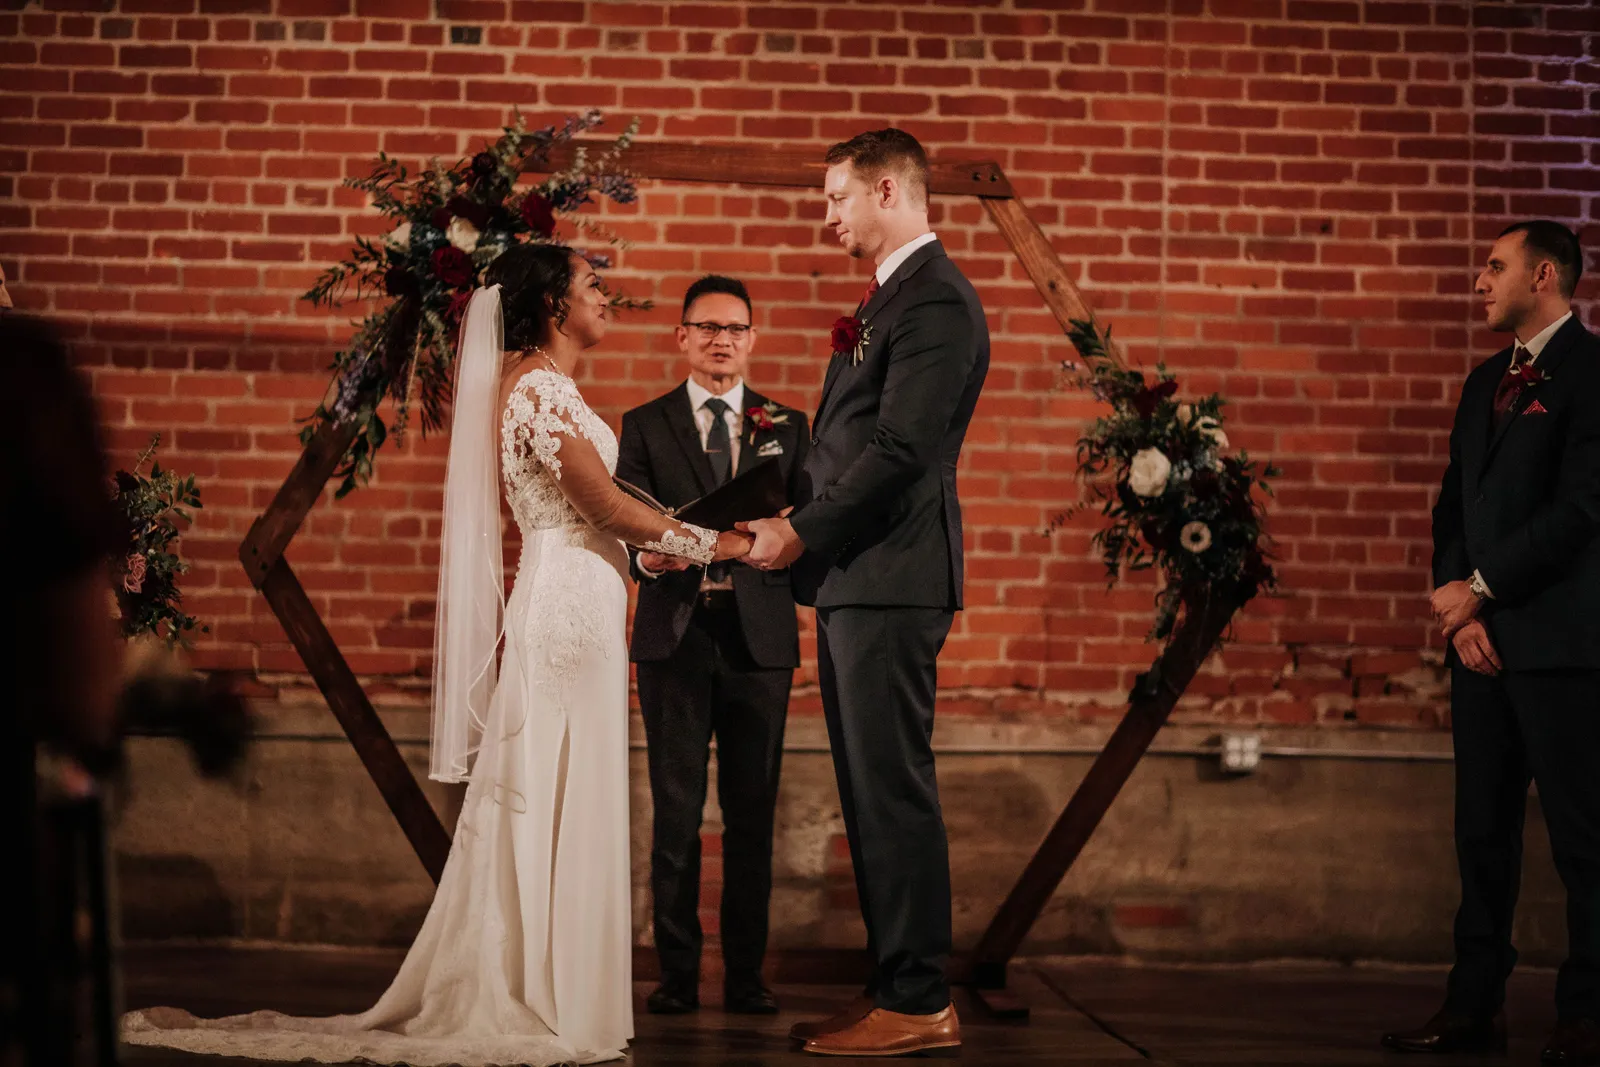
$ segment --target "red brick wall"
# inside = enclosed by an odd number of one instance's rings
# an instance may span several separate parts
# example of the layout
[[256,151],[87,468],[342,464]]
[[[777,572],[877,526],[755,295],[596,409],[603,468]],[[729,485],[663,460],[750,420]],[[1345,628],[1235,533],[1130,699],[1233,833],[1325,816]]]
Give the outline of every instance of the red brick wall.
[[[1349,0],[1029,0],[920,4],[540,2],[517,0],[132,0],[33,4],[0,17],[0,256],[18,304],[73,325],[124,462],[157,429],[166,435],[162,461],[200,476],[207,505],[187,541],[189,605],[212,624],[201,665],[255,668],[267,686],[303,686],[297,659],[234,559],[237,543],[296,457],[295,419],[311,410],[349,318],[312,313],[296,296],[375,221],[338,179],[363,172],[378,149],[408,157],[469,153],[519,105],[535,120],[598,105],[619,125],[637,114],[645,137],[822,146],[868,127],[894,122],[916,133],[937,157],[994,157],[1004,166],[1093,304],[1141,362],[1167,361],[1191,391],[1220,389],[1232,400],[1230,437],[1285,468],[1271,520],[1282,554],[1282,594],[1252,606],[1183,714],[1219,720],[1437,722],[1437,677],[1425,667],[1428,515],[1459,380],[1500,342],[1479,327],[1469,288],[1488,239],[1510,218],[1544,214],[1584,228],[1589,247],[1600,246],[1600,10],[1588,4],[1373,2]],[[989,307],[996,357],[961,474],[969,524],[969,605],[944,656],[942,684],[997,706],[1046,698],[1083,713],[1113,709],[1148,655],[1149,586],[1107,594],[1082,521],[1048,539],[1038,533],[1054,509],[1077,498],[1073,443],[1093,404],[1051,388],[1068,346],[976,204],[936,204],[935,225]],[[619,328],[584,369],[587,393],[608,418],[668,387],[682,372],[666,331],[685,283],[704,270],[738,273],[750,283],[763,333],[752,380],[807,409],[822,378],[825,325],[855,297],[860,275],[824,237],[814,194],[655,183],[617,224],[637,242],[618,269],[632,292],[663,304]],[[289,553],[355,666],[382,692],[421,692],[429,647],[443,441],[387,449],[372,487],[316,510]],[[1589,278],[1581,302],[1592,325],[1600,288]]]

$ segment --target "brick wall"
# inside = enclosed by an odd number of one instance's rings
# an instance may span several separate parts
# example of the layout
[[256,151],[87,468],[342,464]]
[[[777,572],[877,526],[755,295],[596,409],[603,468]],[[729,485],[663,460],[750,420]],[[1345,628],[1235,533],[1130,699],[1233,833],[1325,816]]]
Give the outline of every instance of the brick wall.
[[[1002,0],[921,4],[538,2],[534,0],[89,0],[28,5],[0,16],[0,255],[18,305],[71,324],[124,463],[156,430],[165,434],[162,462],[199,475],[207,505],[186,541],[189,606],[212,624],[197,657],[202,666],[253,669],[267,692],[305,687],[297,658],[234,560],[237,543],[298,455],[294,421],[312,408],[351,316],[315,314],[296,296],[375,221],[339,179],[362,173],[379,149],[410,158],[471,152],[519,106],[536,121],[597,105],[618,125],[638,115],[645,137],[822,147],[864,128],[893,122],[917,134],[936,157],[993,157],[1003,165],[1091,301],[1140,362],[1167,361],[1191,391],[1222,390],[1231,400],[1231,438],[1284,468],[1273,516],[1284,590],[1251,607],[1180,713],[1194,720],[1438,724],[1443,705],[1425,611],[1428,518],[1459,380],[1500,342],[1480,328],[1469,287],[1490,237],[1512,216],[1555,216],[1600,247],[1600,13],[1592,4],[1372,2],[1349,0]],[[974,202],[935,204],[935,225],[989,308],[996,357],[961,472],[969,525],[969,603],[944,656],[942,683],[977,708],[1058,703],[1073,714],[1110,714],[1148,656],[1149,585],[1106,594],[1085,521],[1042,537],[1050,513],[1077,498],[1073,443],[1093,404],[1052,387],[1067,344]],[[667,331],[684,285],[703,270],[736,273],[750,282],[763,332],[752,380],[799,407],[813,406],[825,361],[824,327],[855,297],[862,275],[823,236],[819,198],[807,193],[650,183],[637,209],[610,220],[637,242],[617,269],[628,289],[663,306],[627,320],[584,367],[585,391],[608,418],[670,386],[682,373]],[[349,657],[380,697],[416,699],[425,690],[444,441],[412,439],[386,450],[373,486],[316,510],[288,553]],[[1593,251],[1580,303],[1593,326],[1600,294]]]

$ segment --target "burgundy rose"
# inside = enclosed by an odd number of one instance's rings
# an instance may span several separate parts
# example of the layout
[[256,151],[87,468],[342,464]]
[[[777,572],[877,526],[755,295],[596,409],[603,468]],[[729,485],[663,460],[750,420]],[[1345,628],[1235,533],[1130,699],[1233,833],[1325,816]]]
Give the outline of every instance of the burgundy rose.
[[746,417],[752,424],[755,429],[765,431],[773,429],[776,424],[763,406],[754,406],[747,409]]
[[430,217],[430,221],[435,228],[442,231],[448,230],[452,215],[450,211],[447,207],[441,207],[434,210]]
[[1171,396],[1177,391],[1178,385],[1176,381],[1170,379],[1151,387],[1144,387],[1133,397],[1132,404],[1141,417],[1147,421],[1152,418],[1161,401]]
[[835,354],[851,352],[862,342],[863,322],[852,316],[841,316],[833,324],[831,334],[832,347]]
[[472,293],[463,291],[452,294],[445,315],[447,322],[454,326],[460,322],[471,299]]
[[480,178],[492,174],[496,169],[498,164],[496,158],[492,153],[485,151],[475,155],[471,162],[471,169],[473,174]]
[[450,199],[446,206],[451,215],[465,219],[475,228],[481,231],[487,226],[491,212],[489,207],[462,196],[455,196]]
[[432,253],[431,262],[434,274],[445,286],[460,289],[469,286],[473,279],[474,273],[471,259],[467,254],[452,246],[445,246]]
[[384,282],[385,292],[391,296],[402,296],[415,289],[415,282],[410,273],[404,266],[395,265],[388,268],[384,275]]
[[1191,479],[1191,488],[1197,500],[1205,501],[1214,498],[1222,489],[1221,477],[1212,469],[1202,469],[1195,472]]
[[537,194],[530,193],[523,200],[520,211],[523,222],[534,232],[547,238],[555,231],[556,221],[551,202]]
[[1149,546],[1156,551],[1170,551],[1173,546],[1170,529],[1157,519],[1148,519],[1140,524],[1140,532]]

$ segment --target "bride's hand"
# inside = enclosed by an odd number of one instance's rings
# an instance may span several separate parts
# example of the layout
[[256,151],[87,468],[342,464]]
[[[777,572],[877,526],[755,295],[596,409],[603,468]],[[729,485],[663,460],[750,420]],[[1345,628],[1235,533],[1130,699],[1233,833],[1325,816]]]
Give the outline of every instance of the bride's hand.
[[754,543],[754,537],[749,534],[736,531],[724,531],[719,533],[713,562],[739,559],[748,554]]

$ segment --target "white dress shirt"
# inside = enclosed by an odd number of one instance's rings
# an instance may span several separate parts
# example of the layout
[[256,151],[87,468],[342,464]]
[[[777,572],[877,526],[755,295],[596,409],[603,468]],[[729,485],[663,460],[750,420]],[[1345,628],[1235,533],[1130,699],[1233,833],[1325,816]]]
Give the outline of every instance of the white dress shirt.
[[[1515,342],[1528,353],[1524,363],[1532,365],[1553,337],[1572,316],[1571,310],[1550,324],[1526,342]],[[1481,572],[1475,569],[1474,576],[1489,600],[1494,598],[1494,594],[1482,577]],[[1516,361],[1516,353],[1514,348],[1513,361]]]
[[937,240],[937,235],[931,231],[914,238],[890,253],[878,267],[874,275],[880,287],[886,284],[896,270],[913,252],[927,244]]
[[[731,448],[730,472],[737,472],[740,453],[740,436],[744,414],[744,402],[745,389],[742,379],[719,398],[730,407],[724,416],[728,429]],[[701,447],[705,448],[715,415],[704,404],[715,396],[691,377],[687,382],[687,389],[694,419],[699,432]]]
[[1532,364],[1555,334],[1574,313],[1570,310],[1525,342],[1518,342],[1528,353],[1527,363]]

